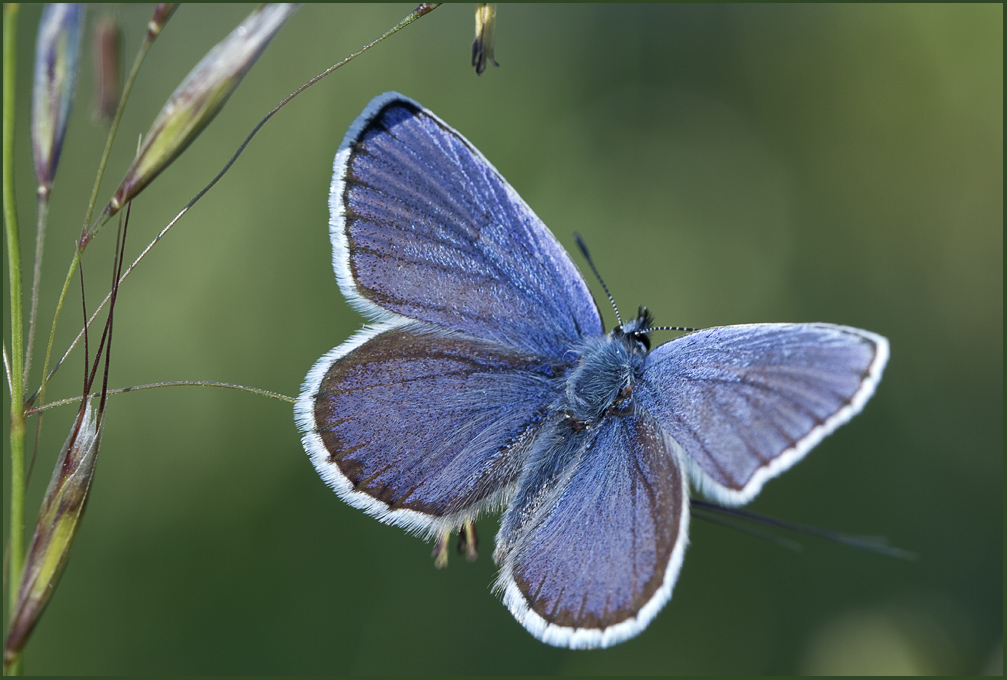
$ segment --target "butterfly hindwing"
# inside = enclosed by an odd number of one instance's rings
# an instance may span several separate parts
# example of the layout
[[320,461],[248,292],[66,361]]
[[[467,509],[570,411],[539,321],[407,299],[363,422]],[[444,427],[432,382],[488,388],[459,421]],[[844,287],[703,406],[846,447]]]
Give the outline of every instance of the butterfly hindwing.
[[[560,463],[541,466],[521,481],[522,489],[505,513],[494,557],[502,568],[498,582],[510,611],[535,637],[555,646],[578,648],[606,647],[638,634],[669,598],[679,571],[686,546],[689,509],[687,489],[677,450],[654,420],[644,413],[604,419],[596,429],[587,429],[555,441],[549,460]],[[554,428],[568,427],[560,421]]]
[[886,338],[858,329],[828,324],[751,324],[705,329],[665,343],[648,355],[638,399],[686,452],[693,484],[716,500],[733,505],[747,502],[758,493],[765,481],[794,465],[820,440],[861,410],[877,385],[889,354]]
[[425,324],[409,323],[365,331],[320,359],[306,380],[296,409],[304,443],[318,472],[344,500],[390,523],[429,533],[456,527],[495,501],[520,475],[526,447],[533,440],[556,389],[549,363],[486,340],[440,330]]
[[598,310],[578,269],[552,234],[481,153],[437,117],[402,95],[390,93],[374,99],[348,132],[336,157],[330,200],[334,268],[344,294],[366,315],[381,320],[391,313],[492,340],[526,351],[558,357],[576,340],[602,331]]

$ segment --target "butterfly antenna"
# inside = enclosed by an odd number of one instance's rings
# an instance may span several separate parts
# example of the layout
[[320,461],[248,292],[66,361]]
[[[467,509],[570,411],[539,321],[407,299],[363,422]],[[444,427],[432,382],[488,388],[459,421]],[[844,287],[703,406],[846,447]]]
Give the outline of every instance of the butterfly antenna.
[[693,332],[701,329],[689,327],[668,326],[660,326],[656,327],[650,327],[648,331],[670,331],[689,332]]
[[[886,538],[852,535],[800,524],[736,508],[731,508],[692,498],[691,503],[692,508],[705,512],[705,519],[710,520],[709,513],[717,513],[730,516],[738,519],[823,538],[841,544],[896,558],[914,561],[918,560],[918,554],[889,545]],[[716,523],[727,525],[729,523],[721,521]]]
[[573,235],[578,246],[585,258],[595,276],[601,285],[609,300],[613,308],[620,327],[623,323],[614,299],[594,264],[586,245],[579,233],[574,232]]

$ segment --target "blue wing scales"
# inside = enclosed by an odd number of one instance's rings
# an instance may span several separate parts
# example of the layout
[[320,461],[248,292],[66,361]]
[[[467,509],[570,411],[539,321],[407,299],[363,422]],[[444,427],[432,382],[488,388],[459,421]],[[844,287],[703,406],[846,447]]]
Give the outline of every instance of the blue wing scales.
[[386,319],[390,313],[492,340],[525,351],[559,357],[581,337],[602,332],[600,316],[584,280],[560,244],[492,165],[458,133],[414,102],[394,92],[376,98],[351,127],[336,157],[330,201],[334,267],[343,293],[370,318]]
[[519,477],[529,443],[534,439],[557,388],[550,364],[489,341],[440,330],[424,324],[410,323],[369,330],[322,357],[309,374],[296,408],[304,444],[318,472],[344,500],[388,522],[432,534],[474,518],[481,509],[496,502]]
[[665,343],[648,355],[638,396],[641,404],[686,451],[692,481],[701,491],[721,502],[734,505],[747,502],[759,492],[764,482],[792,466],[823,438],[860,411],[875,390],[888,357],[888,344],[884,337],[863,330],[828,324],[752,324],[705,329]]
[[[549,465],[529,465],[530,473],[520,483],[522,493],[511,503],[503,519],[494,556],[502,569],[497,583],[511,612],[535,637],[555,646],[578,648],[608,647],[639,633],[670,597],[687,546],[688,495],[676,448],[653,419],[643,414],[604,419],[598,427],[556,438],[546,433],[541,438]],[[563,422],[554,425],[562,432]]]

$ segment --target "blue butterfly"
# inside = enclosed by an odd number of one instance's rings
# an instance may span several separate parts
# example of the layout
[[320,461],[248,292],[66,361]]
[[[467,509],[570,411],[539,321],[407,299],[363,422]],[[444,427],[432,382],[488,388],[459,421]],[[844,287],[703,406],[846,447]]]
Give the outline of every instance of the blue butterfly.
[[688,543],[689,480],[698,491],[727,506],[749,502],[768,480],[792,466],[829,433],[858,413],[876,389],[889,354],[887,339],[867,331],[830,324],[752,324],[700,329],[650,350],[651,317],[646,312],[606,333],[597,307],[580,272],[554,236],[481,153],[439,118],[402,94],[387,93],[374,99],[350,128],[336,156],[330,198],[333,265],[343,295],[371,324],[321,358],[307,375],[295,411],[304,446],[321,478],[345,501],[386,522],[432,538],[466,528],[484,511],[504,508],[493,556],[500,569],[496,585],[512,614],[535,637],[551,645],[573,648],[608,647],[640,633],[669,599]]

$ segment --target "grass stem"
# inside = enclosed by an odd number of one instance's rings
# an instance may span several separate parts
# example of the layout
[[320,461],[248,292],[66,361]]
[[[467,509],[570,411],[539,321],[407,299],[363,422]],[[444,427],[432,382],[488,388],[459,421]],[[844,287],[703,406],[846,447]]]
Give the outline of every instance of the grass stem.
[[[24,557],[24,506],[25,502],[24,457],[25,426],[24,405],[24,343],[19,229],[14,182],[15,87],[16,81],[16,31],[19,8],[17,4],[4,4],[3,43],[2,148],[2,189],[5,232],[8,251],[8,265],[10,286],[11,328],[11,473],[10,477],[11,493],[8,584],[9,588],[9,612],[15,607]],[[5,668],[5,673],[19,674],[22,668],[19,658]]]

